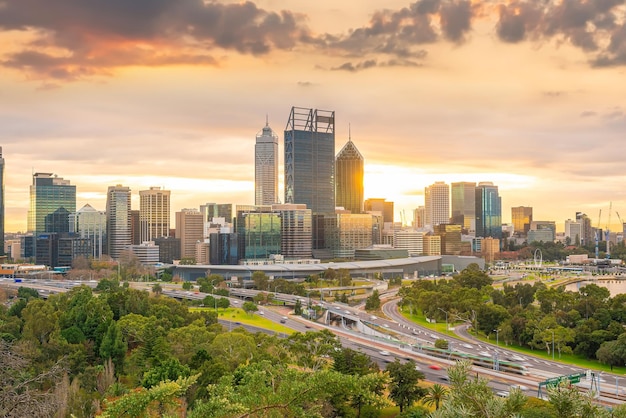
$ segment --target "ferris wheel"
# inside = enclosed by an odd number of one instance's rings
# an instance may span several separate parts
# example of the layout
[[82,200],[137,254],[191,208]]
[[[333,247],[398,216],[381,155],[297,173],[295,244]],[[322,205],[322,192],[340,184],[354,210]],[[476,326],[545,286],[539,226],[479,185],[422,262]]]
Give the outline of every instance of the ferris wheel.
[[542,267],[542,253],[540,249],[538,248],[537,248],[534,253],[534,257],[533,257],[535,269],[536,268],[538,269]]

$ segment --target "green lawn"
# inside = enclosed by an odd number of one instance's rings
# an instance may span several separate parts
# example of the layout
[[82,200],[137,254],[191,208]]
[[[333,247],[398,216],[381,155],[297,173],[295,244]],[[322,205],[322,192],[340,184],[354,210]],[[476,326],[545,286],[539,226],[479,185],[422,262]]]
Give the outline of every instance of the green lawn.
[[[563,355],[559,358],[558,351],[555,355],[555,361],[573,365],[586,369],[596,370],[610,372],[618,374],[622,374],[626,373],[626,367],[614,367],[612,371],[608,365],[605,365],[595,360],[590,360],[574,355]],[[437,324],[428,323],[422,314],[417,314],[411,315],[403,311],[402,314],[406,319],[419,325],[453,337],[459,337],[452,331],[446,331],[445,327],[445,323],[435,323]],[[504,348],[524,354],[533,356],[548,360],[552,360],[552,355],[542,350],[533,350],[528,348],[510,345],[499,344]],[[489,339],[483,334],[479,334],[476,339],[492,344],[496,343],[493,339]]]
[[[226,309],[218,309],[219,319],[230,321],[253,326],[273,331],[277,333],[291,334],[295,331],[280,324],[278,324],[263,317],[258,315],[248,315],[240,308],[231,307]],[[190,310],[214,310],[214,308],[202,307],[204,308],[190,308]]]

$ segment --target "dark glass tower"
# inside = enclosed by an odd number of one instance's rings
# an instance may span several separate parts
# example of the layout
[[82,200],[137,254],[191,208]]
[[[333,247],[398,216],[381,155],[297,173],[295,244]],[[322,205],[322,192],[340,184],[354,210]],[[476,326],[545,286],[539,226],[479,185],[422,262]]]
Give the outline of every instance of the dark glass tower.
[[498,187],[489,182],[480,182],[476,188],[476,195],[475,199],[476,207],[476,237],[485,237],[502,238],[501,205],[501,198],[498,192]]
[[284,133],[285,151],[284,169],[285,181],[285,203],[306,204],[308,209],[312,210],[313,214],[325,214],[334,213],[335,207],[335,181],[334,177],[335,149],[335,116],[334,111],[327,111],[292,107],[289,119]]
[[69,214],[76,212],[76,186],[70,184],[69,180],[65,180],[50,173],[35,173],[33,176],[33,183],[30,188],[30,209],[28,213],[28,231],[33,233],[36,236],[42,233],[69,233]]
[[364,196],[364,159],[350,138],[338,154],[336,158],[335,168],[336,174],[336,206],[349,210],[353,214],[359,214],[363,212]]

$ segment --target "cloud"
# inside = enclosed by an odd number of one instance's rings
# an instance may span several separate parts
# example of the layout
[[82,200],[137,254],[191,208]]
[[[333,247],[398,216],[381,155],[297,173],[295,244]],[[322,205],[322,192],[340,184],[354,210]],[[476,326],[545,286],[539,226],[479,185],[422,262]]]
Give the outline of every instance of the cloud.
[[275,49],[289,49],[308,36],[308,30],[304,24],[304,16],[288,11],[274,12],[261,9],[251,2],[226,4],[193,0],[99,0],[87,2],[70,0],[57,0],[52,8],[46,0],[21,0],[17,2],[5,2],[0,10],[0,29],[7,31],[31,31],[35,36],[35,40],[25,45],[23,49],[5,56],[2,65],[23,71],[30,77],[47,79],[72,80],[107,74],[114,68],[135,65],[158,66],[183,64],[192,65],[217,65],[217,60],[210,55],[217,48],[236,51],[242,54],[263,55]]
[[582,111],[580,115],[581,118],[585,118],[590,117],[597,116],[598,113],[594,111]]

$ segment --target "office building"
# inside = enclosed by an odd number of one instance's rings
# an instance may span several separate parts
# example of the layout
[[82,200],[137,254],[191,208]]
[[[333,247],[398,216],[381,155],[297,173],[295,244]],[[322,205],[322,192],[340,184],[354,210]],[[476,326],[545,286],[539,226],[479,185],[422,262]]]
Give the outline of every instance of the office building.
[[[173,236],[165,237],[157,238],[154,242],[155,245],[158,246],[159,252],[159,263],[173,264],[174,260],[181,260],[181,239],[177,238]],[[192,259],[196,260],[194,251]]]
[[127,249],[131,244],[131,195],[130,188],[120,185],[115,186],[109,186],[107,192],[107,201],[106,205],[107,225],[106,231],[107,239],[107,252],[114,260],[119,260],[122,251]]
[[413,214],[413,228],[418,229],[423,228],[425,225],[425,207],[423,206],[419,206],[418,208],[414,209]]
[[284,177],[285,197],[284,202],[288,204],[304,204],[315,214],[333,214],[335,207],[335,112],[329,111],[292,107],[287,125],[284,134]]
[[406,249],[409,256],[421,256],[424,252],[424,238],[426,234],[424,231],[417,231],[413,229],[403,229],[401,230],[394,231],[394,248],[399,249]]
[[530,227],[527,237],[527,243],[538,242],[554,242],[556,237],[556,227],[554,221],[532,221]]
[[60,236],[58,239],[58,245],[57,250],[58,252],[57,261],[54,267],[71,267],[74,259],[80,257],[87,259],[93,257],[94,250],[93,249],[93,240],[90,238],[83,238],[73,234],[69,236]]
[[155,243],[151,241],[147,241],[139,245],[132,245],[127,248],[136,256],[138,260],[142,265],[151,266],[155,265],[159,263],[159,247]]
[[379,213],[383,218],[383,226],[386,224],[393,224],[394,220],[394,202],[388,202],[383,198],[371,198],[364,201],[364,211],[367,213]]
[[481,253],[487,263],[493,263],[500,251],[500,240],[492,237],[488,237],[486,238],[482,238],[481,245]]
[[464,233],[471,235],[475,233],[476,211],[475,201],[476,193],[476,183],[472,182],[456,182],[451,184],[450,194],[451,193],[451,223],[454,224],[461,225]]
[[[236,231],[239,239],[238,252],[242,259],[248,260],[261,259],[269,259],[271,255],[281,254],[281,217],[279,212],[273,210],[271,206],[260,206],[238,205],[236,209]],[[222,241],[221,246],[226,245]]]
[[203,205],[200,205],[200,211],[203,217],[203,234],[205,239],[209,239],[210,233],[216,232],[211,230],[214,224],[219,223],[214,220],[216,218],[221,218],[226,225],[231,225],[234,219],[233,216],[232,204],[227,204],[207,203]]
[[130,210],[130,217],[131,239],[131,245],[141,245],[140,232],[140,210]]
[[69,233],[69,214],[76,212],[76,186],[70,184],[70,180],[65,180],[50,173],[35,173],[33,176],[33,183],[30,187],[30,209],[28,212],[28,231],[36,235],[42,233]]
[[238,251],[238,233],[213,233],[210,235],[209,260],[211,265],[237,265],[240,259]]
[[348,141],[337,155],[335,163],[336,186],[335,203],[337,207],[342,207],[354,214],[359,214],[363,213],[364,207],[364,159],[352,141],[350,137]]
[[512,207],[511,209],[513,228],[514,226],[514,233],[526,236],[530,228],[530,224],[533,219],[533,207],[518,206],[520,207]]
[[424,238],[424,256],[430,256],[441,255],[441,237],[437,235],[425,235]]
[[106,212],[102,211],[98,211],[88,204],[86,204],[81,209],[74,213],[69,215],[69,223],[70,233],[82,238],[90,241],[92,252],[88,257],[98,259],[106,252],[106,223],[107,221]]
[[574,245],[578,246],[581,242],[582,232],[582,226],[581,222],[575,221],[569,219],[565,221],[565,228],[564,235],[566,239],[569,239],[569,245]]
[[166,237],[170,235],[170,191],[161,189],[160,187],[150,187],[150,190],[139,191],[140,201],[140,238],[141,242],[149,242],[161,237]]
[[204,225],[203,220],[203,216],[201,212],[195,209],[183,209],[179,212],[176,212],[175,216],[176,222],[176,230],[175,234],[176,238],[180,239],[181,248],[180,253],[180,258],[191,259],[195,260],[196,250],[196,243],[203,240],[203,229]]
[[337,211],[334,217],[330,216],[325,218],[326,225],[325,228],[326,235],[325,240],[330,251],[332,251],[334,258],[350,259],[354,259],[355,255],[355,250],[372,247],[373,215],[369,214],[354,214],[344,209],[344,211]]
[[595,235],[592,227],[592,223],[590,218],[584,213],[580,212],[576,212],[576,221],[581,223],[582,234],[581,235],[581,245],[589,245],[595,241]]
[[278,202],[278,137],[270,127],[266,119],[266,126],[256,135],[255,152],[255,205],[270,205]]
[[313,232],[312,211],[303,204],[285,204],[281,205],[273,205],[272,210],[278,212],[281,218],[281,254],[286,260],[291,259],[308,259],[312,257],[312,236]]
[[0,257],[6,256],[5,249],[5,194],[4,171],[5,162],[3,156],[2,151],[2,147],[0,147]]
[[476,188],[476,237],[483,237],[502,238],[502,228],[501,197],[499,196],[498,187],[491,182],[480,182]]
[[450,193],[449,186],[443,182],[435,182],[434,184],[426,187],[425,190],[425,225],[428,226],[433,227],[440,224],[448,224],[450,221]]
[[454,224],[439,224],[434,227],[435,235],[440,237],[440,248],[441,254],[450,255],[461,255],[461,226]]

